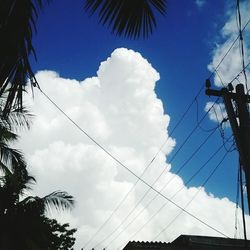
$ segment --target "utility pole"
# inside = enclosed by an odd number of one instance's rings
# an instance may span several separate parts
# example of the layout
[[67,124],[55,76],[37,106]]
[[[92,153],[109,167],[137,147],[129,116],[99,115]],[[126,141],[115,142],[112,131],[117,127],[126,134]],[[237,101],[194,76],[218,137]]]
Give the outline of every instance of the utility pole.
[[[246,183],[248,202],[248,208],[250,212],[250,117],[248,107],[248,103],[250,103],[250,95],[247,93],[245,93],[244,86],[243,84],[237,84],[235,93],[233,91],[234,89],[230,83],[229,88],[223,88],[220,90],[214,90],[210,89],[210,82],[208,79],[206,82],[206,95],[211,96],[217,96],[223,98],[224,103],[228,117],[234,136],[236,144],[239,154],[241,166],[242,166],[245,173]],[[235,103],[236,109],[234,109],[233,102]]]

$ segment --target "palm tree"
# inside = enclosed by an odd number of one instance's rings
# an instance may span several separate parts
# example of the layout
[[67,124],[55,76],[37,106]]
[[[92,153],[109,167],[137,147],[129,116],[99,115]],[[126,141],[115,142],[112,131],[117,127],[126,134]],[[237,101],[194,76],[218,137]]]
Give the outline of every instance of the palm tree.
[[49,249],[51,243],[48,239],[55,239],[53,229],[49,219],[45,215],[52,207],[58,210],[71,209],[74,203],[73,197],[64,192],[56,191],[44,197],[32,196],[26,194],[31,189],[31,184],[35,182],[35,178],[29,175],[27,170],[27,166],[22,153],[18,150],[14,149],[9,146],[10,142],[16,141],[18,137],[14,130],[23,127],[29,127],[29,114],[25,109],[19,110],[11,110],[8,116],[3,116],[3,111],[1,107],[6,102],[2,101],[0,107],[0,225],[0,250],[11,250],[18,249],[22,250],[37,249]]
[[13,250],[18,249],[23,250],[50,249],[51,244],[50,239],[53,238],[53,229],[49,222],[48,218],[46,216],[47,211],[53,207],[57,209],[71,209],[74,203],[73,197],[64,192],[54,192],[44,197],[32,196],[26,196],[26,192],[30,189],[30,184],[35,181],[34,177],[28,175],[27,171],[24,169],[15,170],[13,173],[7,173],[0,178],[0,225],[1,223],[0,232],[0,250]]
[[[6,104],[4,110],[5,116],[9,113],[12,107],[22,109],[22,95],[27,82],[31,82],[31,86],[37,86],[38,84],[36,80],[29,61],[29,57],[32,53],[35,57],[35,51],[32,44],[32,39],[34,31],[36,31],[36,21],[39,11],[49,0],[0,0],[0,35],[1,39],[0,54],[0,97],[2,97],[4,92],[8,89],[8,94]],[[115,34],[130,37],[137,38],[141,36],[146,37],[151,34],[153,29],[156,25],[155,15],[154,10],[164,15],[166,7],[166,0],[85,0],[84,9],[91,14],[98,12],[100,23],[112,26],[112,30]]]
[[26,164],[23,155],[20,151],[9,146],[10,143],[15,142],[18,138],[16,131],[21,129],[30,127],[30,118],[33,116],[24,108],[21,110],[15,109],[11,109],[9,115],[7,116],[4,115],[3,107],[5,106],[6,102],[6,98],[0,98],[0,169],[5,173],[11,172],[16,169],[26,169]]

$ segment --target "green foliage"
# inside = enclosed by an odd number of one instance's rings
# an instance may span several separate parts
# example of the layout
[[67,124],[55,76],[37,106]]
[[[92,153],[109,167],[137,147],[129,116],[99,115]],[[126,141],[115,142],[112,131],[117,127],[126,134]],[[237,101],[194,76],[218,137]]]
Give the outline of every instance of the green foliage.
[[[43,197],[33,196],[29,195],[30,185],[35,183],[35,178],[28,173],[25,160],[21,152],[10,147],[8,143],[16,141],[18,137],[13,131],[13,126],[26,126],[28,121],[24,114],[18,114],[15,119],[11,119],[12,113],[4,117],[2,112],[0,115],[0,201],[0,250],[40,250],[61,249],[70,250],[74,244],[75,240],[73,236],[76,230],[68,228],[69,224],[60,225],[56,220],[52,220],[46,217],[46,213],[49,209],[54,208],[58,210],[65,210],[70,209],[74,206],[74,201],[73,197],[65,192],[57,191]],[[16,121],[17,117],[20,117],[21,121]]]
[[8,90],[7,100],[4,109],[5,113],[9,113],[12,107],[22,108],[22,96],[27,80],[30,80],[33,84],[37,84],[29,61],[29,56],[33,53],[35,56],[35,52],[32,43],[33,34],[36,29],[35,25],[39,10],[47,0],[21,0],[17,1],[11,0],[1,0],[0,9],[0,35],[1,39],[0,54],[0,96],[2,97],[4,93]]
[[75,239],[73,235],[76,231],[76,229],[69,229],[69,225],[68,223],[60,225],[56,220],[52,219],[48,219],[46,220],[50,228],[48,229],[52,232],[50,235],[49,239],[50,245],[48,249],[51,250],[72,250],[75,242]]

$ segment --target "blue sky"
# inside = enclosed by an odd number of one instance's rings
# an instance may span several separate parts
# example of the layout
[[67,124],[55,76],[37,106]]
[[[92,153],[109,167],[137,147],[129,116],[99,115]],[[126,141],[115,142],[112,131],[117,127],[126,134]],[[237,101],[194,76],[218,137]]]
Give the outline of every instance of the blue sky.
[[[142,161],[151,157],[150,151],[155,152],[153,146],[159,148],[165,137],[174,127],[205,81],[211,73],[208,69],[209,63],[216,67],[216,63],[226,51],[226,42],[238,35],[231,26],[235,15],[234,4],[230,1],[208,1],[182,0],[168,1],[166,17],[158,16],[158,27],[148,39],[131,40],[115,36],[105,27],[99,25],[95,16],[90,17],[83,10],[83,0],[70,1],[62,0],[51,2],[39,15],[37,26],[37,33],[34,37],[34,45],[38,60],[31,59],[34,71],[44,71],[37,75],[41,88],[47,88],[47,93],[67,111],[68,115],[76,119],[83,128],[88,130],[92,136],[108,147],[119,158],[123,159],[136,173]],[[49,192],[49,188],[67,190],[75,196],[78,204],[72,216],[64,216],[78,228],[79,247],[84,244],[85,238],[89,238],[105,220],[134,180],[129,173],[125,174],[121,169],[99,154],[80,133],[56,112],[37,92],[35,96],[34,112],[37,116],[34,127],[21,143],[39,183],[43,183],[35,191],[43,193]],[[192,211],[209,220],[210,211],[217,206],[209,222],[220,225],[216,217],[220,217],[223,208],[225,221],[219,230],[231,231],[235,205],[238,158],[237,151],[230,153],[222,165],[207,184],[201,198],[197,202]],[[129,98],[130,89],[123,89],[123,82],[114,82],[117,77],[115,69],[112,76],[112,66],[116,66],[117,61],[126,68],[131,63],[135,67],[149,72],[147,77],[157,80],[157,76],[152,67],[160,74],[155,90],[157,97],[145,85],[141,87],[143,91],[149,91],[152,99],[145,99],[145,117],[143,117],[144,104]],[[171,137],[175,140],[176,145],[171,153],[166,149],[156,162],[154,171],[158,173],[165,163],[163,155],[167,155],[167,164],[197,123],[197,120],[204,116],[206,103],[216,99],[207,97],[203,90],[184,120]],[[181,172],[171,189],[183,185],[190,177],[223,142],[221,134],[217,131],[209,141]],[[199,129],[192,136],[171,164],[171,170],[174,174],[209,134],[203,131],[215,128],[216,123],[207,116]],[[178,201],[184,202],[190,194],[200,186],[223,156],[226,150],[222,150],[194,180],[185,187],[184,194]],[[238,48],[235,48],[233,56],[223,66],[220,72],[222,78],[226,81],[239,72],[239,62],[231,63],[232,58],[238,58]],[[171,232],[160,240],[170,240],[182,233],[196,233],[211,234],[194,223],[192,228],[183,228],[183,232],[178,231],[178,224]],[[129,116],[124,110],[120,110],[121,116],[115,121],[115,108],[103,107],[99,103],[112,106],[105,98],[114,100],[114,104],[120,105],[119,98],[129,102],[121,108],[128,109]],[[159,219],[139,237],[143,240],[152,240],[153,234],[162,227],[163,220]],[[160,111],[163,104],[165,116],[159,113],[151,123],[147,124],[151,113],[149,105],[157,105]],[[146,187],[139,186],[128,203],[136,203]],[[140,53],[152,66],[145,63],[131,51],[120,50],[111,55],[116,48],[126,48]],[[99,83],[105,85],[110,92],[99,96],[95,91]],[[144,223],[154,211],[154,208],[146,210],[147,214],[137,224]],[[122,217],[123,210],[110,225],[111,230]],[[162,217],[169,215],[174,216],[176,212],[169,209]],[[89,190],[89,194],[84,190],[81,195],[76,191],[76,187]],[[64,172],[67,166],[75,163],[76,167],[69,167],[73,172]],[[228,126],[224,131],[226,137],[232,133]],[[134,60],[124,63],[123,59],[126,55]],[[36,140],[36,145],[30,149],[30,139]],[[40,162],[45,158],[48,162],[43,169]],[[86,170],[87,166],[78,164],[86,161],[92,167]],[[108,78],[114,89],[105,84]],[[82,173],[82,186],[77,181]],[[113,99],[112,91],[118,95],[118,99]],[[146,176],[150,182],[154,172]],[[103,175],[108,179],[107,183],[102,182]],[[131,133],[130,126],[138,129]],[[157,201],[155,207],[160,206],[162,201]],[[135,110],[129,106],[130,102],[135,106]],[[72,151],[72,159],[66,155]],[[232,219],[230,226],[226,225],[229,219]],[[200,211],[199,204],[206,206]],[[107,131],[98,130],[107,126]],[[108,109],[114,113],[109,117]],[[113,245],[118,248],[121,241]],[[170,116],[170,122],[167,128],[167,120]],[[87,160],[81,159],[81,152]],[[48,173],[44,170],[52,166]],[[165,182],[160,180],[159,187]],[[119,72],[123,74],[122,69],[117,68]],[[77,87],[79,82],[83,90]],[[141,77],[136,72],[134,77]],[[166,128],[162,131],[162,123]],[[132,115],[138,113],[138,118]],[[102,167],[102,161],[107,168]],[[101,239],[101,235],[94,243]],[[88,149],[91,153],[89,158]],[[141,206],[145,205],[142,201]]]

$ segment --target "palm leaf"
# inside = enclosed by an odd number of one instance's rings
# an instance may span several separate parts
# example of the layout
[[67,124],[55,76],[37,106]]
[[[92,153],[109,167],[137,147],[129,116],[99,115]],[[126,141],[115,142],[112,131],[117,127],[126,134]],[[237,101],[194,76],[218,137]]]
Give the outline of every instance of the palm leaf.
[[7,128],[8,126],[10,130],[18,131],[20,129],[30,129],[31,122],[33,117],[35,117],[24,107],[21,108],[23,109],[17,109],[11,110],[7,116],[4,116],[3,112],[0,111],[1,120],[0,122],[4,123]]
[[7,126],[3,126],[1,119],[0,122],[0,141],[5,143],[9,143],[17,140],[18,139],[18,135],[14,133],[7,128],[5,127]]
[[47,212],[54,208],[57,210],[65,210],[72,209],[74,204],[74,200],[72,196],[68,195],[66,192],[56,191],[42,198],[37,196],[34,197],[32,196],[27,197],[20,202],[19,201],[19,206],[23,207],[25,210],[29,211],[30,214],[35,214],[44,215],[46,211]]
[[112,32],[118,35],[124,35],[125,37],[136,38],[142,35],[145,38],[149,36],[152,32],[156,25],[155,11],[163,15],[165,14],[166,8],[166,0],[86,0],[85,2],[84,9],[92,15],[98,11],[99,22],[112,28]]
[[21,170],[26,169],[26,163],[23,155],[19,150],[11,148],[5,143],[2,141],[0,141],[0,159],[1,163],[0,168],[4,171],[5,168],[2,167],[3,165],[8,168],[8,169],[13,171],[17,170]]
[[37,84],[35,77],[30,65],[29,58],[31,54],[35,55],[34,49],[32,43],[33,32],[36,30],[35,23],[37,16],[39,10],[47,0],[27,0],[23,1],[11,0],[1,0],[0,5],[0,35],[1,39],[0,54],[0,97],[2,97],[5,92],[8,91],[6,103],[4,111],[7,115],[13,107],[22,108],[22,95],[28,78],[32,84]]
[[73,196],[72,196],[65,192],[60,191],[56,191],[44,197],[43,198],[48,209],[49,208],[54,208],[57,210],[65,210],[72,209],[74,204],[74,201]]

